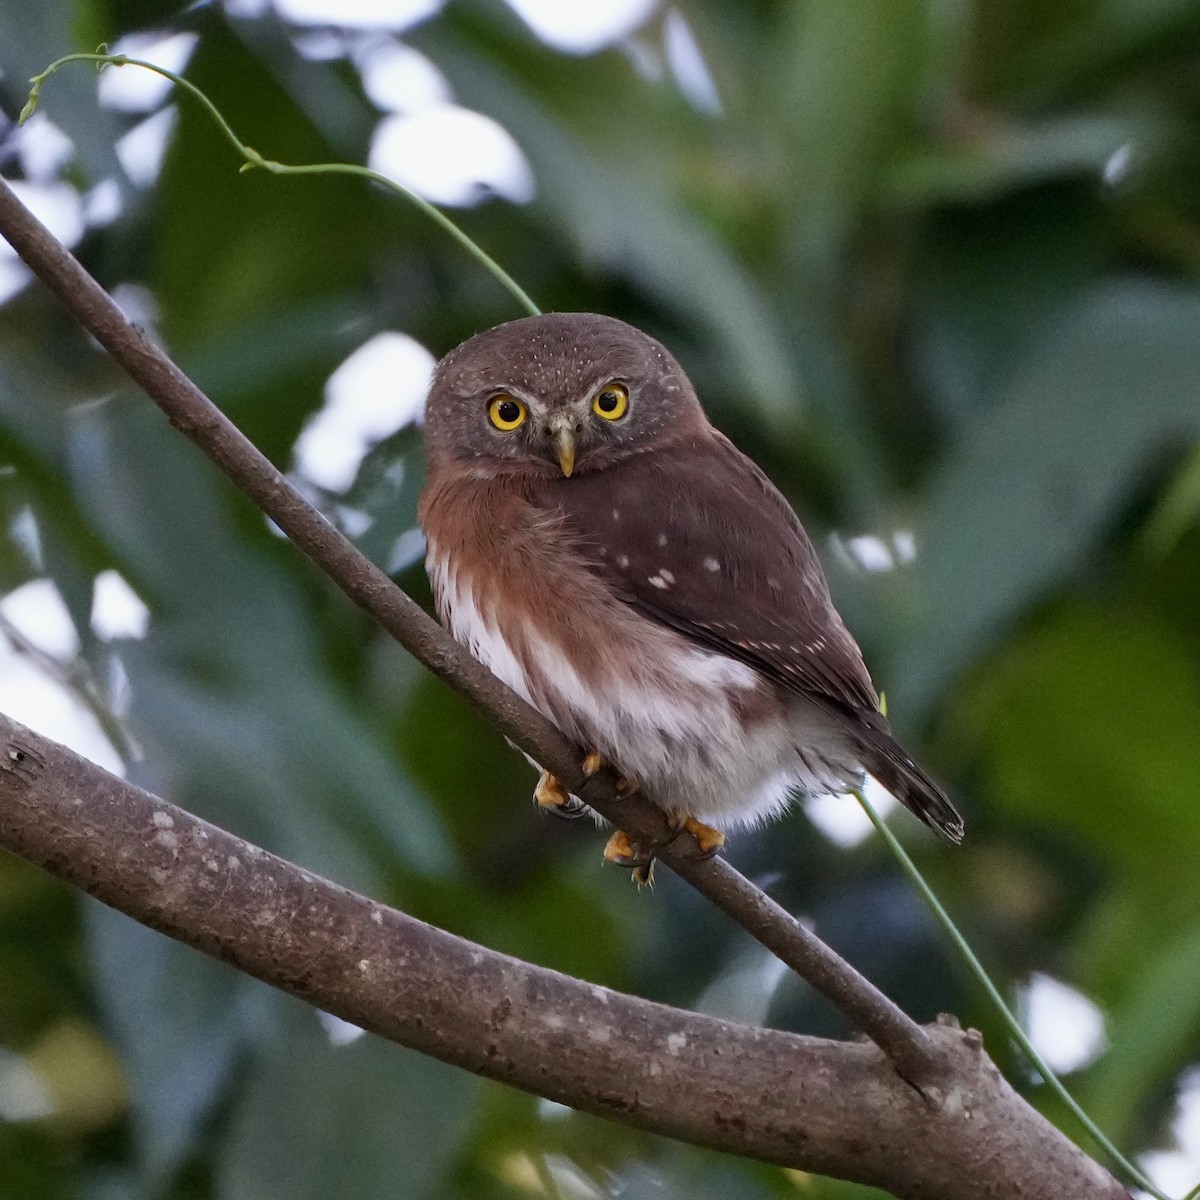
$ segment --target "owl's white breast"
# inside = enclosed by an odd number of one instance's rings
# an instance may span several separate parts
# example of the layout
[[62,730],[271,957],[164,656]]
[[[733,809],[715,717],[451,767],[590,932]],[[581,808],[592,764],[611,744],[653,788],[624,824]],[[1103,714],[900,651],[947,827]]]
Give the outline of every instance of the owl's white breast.
[[426,564],[439,616],[453,637],[514,691],[529,703],[535,703],[526,685],[526,673],[519,663],[508,640],[501,633],[496,622],[485,619],[470,588],[459,588],[458,573],[431,540],[428,545]]

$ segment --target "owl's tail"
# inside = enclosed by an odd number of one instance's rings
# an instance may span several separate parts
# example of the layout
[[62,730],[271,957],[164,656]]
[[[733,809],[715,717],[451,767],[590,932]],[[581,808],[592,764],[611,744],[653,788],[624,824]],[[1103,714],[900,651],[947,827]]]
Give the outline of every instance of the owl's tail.
[[873,722],[856,728],[860,745],[862,767],[900,802],[945,839],[956,845],[960,844],[964,835],[964,820],[942,790],[909,756],[885,728],[876,727]]

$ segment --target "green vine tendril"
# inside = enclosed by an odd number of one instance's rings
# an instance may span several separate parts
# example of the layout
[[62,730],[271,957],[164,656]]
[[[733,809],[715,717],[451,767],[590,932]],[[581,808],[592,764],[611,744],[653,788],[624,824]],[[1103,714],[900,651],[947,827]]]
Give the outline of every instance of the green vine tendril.
[[36,111],[42,84],[65,64],[76,61],[94,61],[100,69],[110,66],[135,66],[154,72],[168,79],[195,98],[209,114],[225,138],[244,161],[240,170],[261,169],[277,175],[345,174],[367,179],[388,188],[406,198],[461,245],[479,263],[533,316],[541,312],[529,296],[504,269],[440,210],[396,181],[378,172],[359,165],[339,163],[290,165],[269,160],[239,139],[223,116],[206,94],[190,81],[176,73],[147,61],[125,56],[98,52],[71,54],[58,59],[32,79],[30,95],[18,119],[21,125]]

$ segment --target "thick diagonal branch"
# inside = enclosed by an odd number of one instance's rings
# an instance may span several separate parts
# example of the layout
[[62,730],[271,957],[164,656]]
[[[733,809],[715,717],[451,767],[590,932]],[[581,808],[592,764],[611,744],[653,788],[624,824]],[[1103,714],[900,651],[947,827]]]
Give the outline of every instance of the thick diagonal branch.
[[984,1053],[978,1036],[945,1026],[927,1032],[946,1068],[943,1083],[921,1095],[902,1081],[879,1049],[868,1043],[841,1043],[731,1024],[638,999],[489,951],[304,871],[116,777],[0,715],[0,843],[137,920],[368,1030],[452,1064],[592,1113],[661,1134],[781,1164],[872,1184],[913,1200],[1129,1200],[1123,1188],[1013,1092]]
[[[609,771],[588,780],[581,771],[579,753],[560,732],[454,642],[429,616],[323,517],[171,360],[128,321],[109,295],[0,180],[0,230],[25,262],[178,428],[195,443],[337,586],[418,659],[462,695],[508,737],[607,818],[644,842],[662,840],[668,831],[662,812],[641,797],[617,798],[616,781]],[[663,851],[660,859],[715,903],[829,1000],[888,1054],[906,1079],[921,1087],[939,1077],[939,1050],[923,1029],[793,917],[722,860],[692,861],[681,841]]]

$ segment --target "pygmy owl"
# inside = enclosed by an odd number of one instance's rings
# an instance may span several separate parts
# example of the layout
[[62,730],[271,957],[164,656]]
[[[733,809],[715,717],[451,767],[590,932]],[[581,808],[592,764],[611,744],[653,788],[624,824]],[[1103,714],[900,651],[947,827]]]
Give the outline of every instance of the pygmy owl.
[[[858,647],[837,613],[812,544],[789,504],[758,467],[710,424],[683,369],[660,343],[621,321],[594,314],[557,313],[516,320],[481,333],[452,350],[436,367],[424,428],[429,471],[419,510],[437,610],[454,637],[581,748],[587,770],[606,760],[668,813],[673,829],[693,832],[702,852],[713,852],[724,840],[721,829],[758,822],[781,813],[794,791],[820,795],[858,787],[867,772],[942,836],[957,844],[964,833],[961,818],[944,794],[892,737]],[[617,832],[604,852],[609,859],[644,870],[653,853]],[[545,772],[534,794],[540,804],[570,815],[583,807]]]

